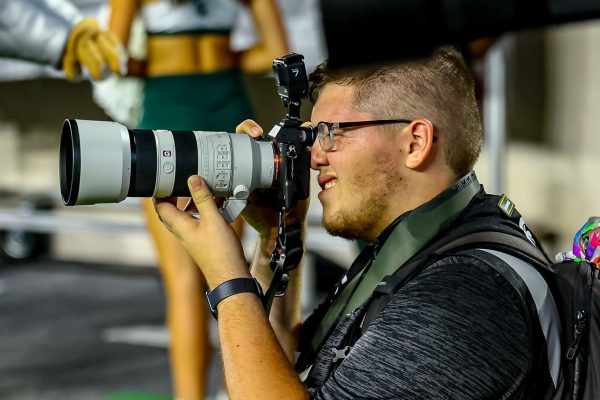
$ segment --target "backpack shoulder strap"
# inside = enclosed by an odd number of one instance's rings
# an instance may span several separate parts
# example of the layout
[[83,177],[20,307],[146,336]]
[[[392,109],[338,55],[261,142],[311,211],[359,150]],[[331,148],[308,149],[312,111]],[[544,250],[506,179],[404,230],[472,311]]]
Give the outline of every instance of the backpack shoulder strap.
[[[464,255],[476,258],[492,268],[505,278],[520,296],[523,314],[531,316],[527,319],[528,329],[532,334],[530,338],[530,346],[533,350],[533,357],[529,372],[530,376],[522,382],[524,392],[537,398],[551,398],[552,392],[548,387],[557,388],[559,379],[561,356],[561,350],[559,329],[560,319],[549,288],[541,274],[526,261],[513,255],[501,251],[474,247],[473,244],[491,244],[482,239],[498,238],[497,235],[487,236],[476,233],[466,239],[463,237],[437,249],[434,253],[439,258],[449,254]],[[431,262],[423,264],[421,259],[409,264],[401,269],[409,267],[410,271],[386,277],[378,287],[372,301],[367,307],[359,329],[351,329],[348,345],[352,346],[388,303],[395,292],[419,272],[429,266]],[[421,260],[421,266],[417,265]]]
[[500,231],[482,231],[467,234],[441,246],[435,250],[434,254],[439,256],[451,253],[461,249],[478,247],[495,250],[510,254],[525,260],[529,263],[545,271],[552,272],[549,267],[550,263],[545,253],[537,247],[520,237],[516,236]]
[[[547,367],[544,372],[548,371],[552,380],[554,387],[558,387],[561,361],[560,317],[550,288],[542,275],[526,261],[513,255],[501,251],[486,249],[477,250],[482,258],[487,260],[488,265],[492,265],[491,259],[483,253],[502,261],[504,265],[502,272],[497,263],[495,269],[503,275],[517,289],[528,308],[528,312],[532,319],[538,318],[540,328],[546,343]],[[532,326],[534,334],[538,329]],[[515,274],[510,273],[507,268],[511,269]],[[533,343],[534,347],[539,344]]]
[[[393,274],[386,276],[374,291],[373,298],[366,308],[358,336],[367,328],[375,317],[387,304],[391,296],[402,286],[423,269],[430,265],[435,261],[446,255],[453,254],[466,249],[482,248],[493,249],[508,253],[527,261],[539,269],[550,272],[548,259],[544,253],[536,247],[519,237],[500,231],[476,231],[434,245],[426,252],[414,258]],[[353,344],[356,340],[351,340]]]
[[[553,273],[546,255],[539,249],[522,238],[500,231],[481,231],[469,233],[434,246],[430,251],[414,258],[393,274],[385,277],[375,290],[372,299],[366,308],[360,327],[347,342],[353,344],[372,322],[377,314],[385,307],[394,293],[417,274],[435,261],[446,255],[458,253],[462,250],[475,249],[488,249],[511,257],[511,261],[516,261],[524,266],[519,269],[524,271],[531,270],[526,264],[531,264],[539,271]],[[542,297],[548,292],[548,286],[544,284],[539,289]],[[513,286],[520,283],[512,280]]]

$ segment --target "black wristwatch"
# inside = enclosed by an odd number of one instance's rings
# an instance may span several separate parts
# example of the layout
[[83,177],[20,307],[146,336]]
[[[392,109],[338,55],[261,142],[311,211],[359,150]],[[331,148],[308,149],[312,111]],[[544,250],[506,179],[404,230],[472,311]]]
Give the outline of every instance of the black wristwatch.
[[236,278],[222,283],[212,290],[206,292],[206,296],[210,310],[214,317],[218,320],[217,308],[218,304],[224,299],[230,296],[240,293],[255,293],[262,302],[263,296],[262,288],[256,279],[252,278]]

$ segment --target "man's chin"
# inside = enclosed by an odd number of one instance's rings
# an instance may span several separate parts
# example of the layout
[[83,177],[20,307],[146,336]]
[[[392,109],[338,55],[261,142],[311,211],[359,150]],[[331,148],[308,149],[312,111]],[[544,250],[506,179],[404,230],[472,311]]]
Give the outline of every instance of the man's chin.
[[327,221],[325,218],[323,221],[323,225],[325,229],[330,235],[339,237],[350,240],[362,239],[362,234],[364,234],[364,230],[354,228],[354,227],[343,224],[338,221]]

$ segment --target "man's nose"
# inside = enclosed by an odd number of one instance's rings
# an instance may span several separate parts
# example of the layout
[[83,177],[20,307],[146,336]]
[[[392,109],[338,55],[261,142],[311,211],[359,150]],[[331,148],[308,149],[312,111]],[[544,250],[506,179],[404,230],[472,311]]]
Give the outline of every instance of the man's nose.
[[322,148],[320,142],[317,138],[314,142],[311,148],[311,168],[314,170],[318,170],[320,166],[328,165],[327,154]]

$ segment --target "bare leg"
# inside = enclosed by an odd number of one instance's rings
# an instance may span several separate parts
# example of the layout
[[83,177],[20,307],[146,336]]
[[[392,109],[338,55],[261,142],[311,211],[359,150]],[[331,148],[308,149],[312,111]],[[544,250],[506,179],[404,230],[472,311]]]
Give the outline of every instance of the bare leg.
[[162,224],[157,217],[151,200],[144,198],[143,203],[149,230],[154,240],[157,251],[159,268],[163,278],[167,301],[167,323],[170,334],[170,356],[174,394],[177,399],[186,400],[196,400],[204,398],[206,383],[206,374],[210,357],[210,346],[208,332],[208,312],[204,295],[206,288],[203,276],[191,258],[178,241]]
[[[206,284],[200,270],[175,237],[164,226],[158,218],[150,199],[143,199],[143,207],[147,221],[149,231],[154,240],[157,251],[159,268],[163,278],[167,301],[167,323],[170,334],[170,356],[174,393],[177,400],[198,400],[204,398],[206,383],[206,375],[211,354],[211,348],[208,331],[209,314],[205,299]],[[238,218],[231,224],[240,238],[243,233],[243,219]]]

